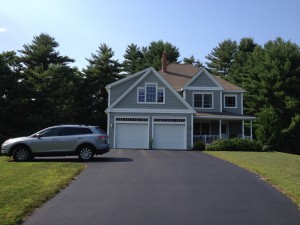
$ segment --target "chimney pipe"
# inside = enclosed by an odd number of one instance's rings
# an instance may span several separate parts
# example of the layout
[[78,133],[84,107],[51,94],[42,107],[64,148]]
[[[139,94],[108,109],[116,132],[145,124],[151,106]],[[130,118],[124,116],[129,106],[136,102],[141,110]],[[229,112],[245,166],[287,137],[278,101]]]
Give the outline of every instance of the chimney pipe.
[[162,73],[166,73],[167,71],[167,53],[165,50],[162,55]]

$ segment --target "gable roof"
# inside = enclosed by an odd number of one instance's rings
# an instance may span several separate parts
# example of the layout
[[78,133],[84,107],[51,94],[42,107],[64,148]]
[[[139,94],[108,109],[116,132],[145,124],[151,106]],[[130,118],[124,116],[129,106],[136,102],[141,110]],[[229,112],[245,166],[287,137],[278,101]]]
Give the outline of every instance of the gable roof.
[[[166,80],[162,78],[162,76],[152,67],[146,68],[148,69],[143,70],[143,73],[139,72],[130,76],[140,76],[140,78],[128,89],[115,101],[104,111],[107,112],[112,112],[114,107],[132,91],[140,82],[152,72],[168,89],[172,92],[187,109],[190,113],[195,113],[195,110],[178,94]],[[106,87],[107,89],[117,85],[125,81],[131,78],[127,77],[111,84]],[[126,80],[124,81],[125,78]],[[147,108],[146,111],[147,113]]]
[[167,66],[167,71],[163,73],[162,69],[158,71],[164,79],[177,91],[180,91],[199,76],[200,76],[203,70],[215,84],[216,83],[218,87],[225,91],[232,91],[245,92],[245,90],[219,77],[209,73],[205,68],[201,68],[201,69],[196,67],[191,64],[180,64],[172,63]]

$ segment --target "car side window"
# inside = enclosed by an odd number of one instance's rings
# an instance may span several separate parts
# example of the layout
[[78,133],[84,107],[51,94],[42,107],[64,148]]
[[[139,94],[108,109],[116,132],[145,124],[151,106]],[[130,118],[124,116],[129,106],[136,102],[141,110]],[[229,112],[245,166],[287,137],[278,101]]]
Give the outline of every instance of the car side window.
[[60,132],[61,128],[52,128],[48,129],[44,131],[39,134],[40,137],[46,137],[59,136],[60,134]]
[[63,129],[63,134],[61,135],[65,136],[76,135],[91,134],[94,133],[88,128],[82,128],[78,127],[80,128],[72,127],[67,127]]

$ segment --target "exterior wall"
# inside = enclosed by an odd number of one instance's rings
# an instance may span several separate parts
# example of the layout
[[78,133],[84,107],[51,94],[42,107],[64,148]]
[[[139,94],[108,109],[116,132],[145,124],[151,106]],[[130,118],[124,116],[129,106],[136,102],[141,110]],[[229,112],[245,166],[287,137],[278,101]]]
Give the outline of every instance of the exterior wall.
[[[243,111],[242,110],[241,98],[242,94],[241,93],[227,92],[223,92],[222,95],[222,111],[225,112],[230,112],[235,113],[242,114]],[[237,107],[235,108],[225,108],[225,97],[223,97],[227,95],[235,95],[236,97],[236,101]]]
[[198,77],[198,78],[193,81],[189,86],[190,87],[217,87],[217,85],[204,73],[206,72],[202,72]]
[[[187,107],[166,87],[165,86],[154,74],[149,74],[146,78],[139,83],[130,93],[115,106],[115,108],[137,109],[146,109],[144,108],[151,109],[187,109]],[[165,88],[165,103],[138,103],[137,101],[138,95],[138,91],[137,91],[139,87],[145,87],[145,83],[157,83],[159,88]]]
[[207,90],[203,90],[205,91],[200,90],[194,91],[196,90],[186,90],[186,101],[193,107],[194,107],[193,100],[193,94],[198,92],[205,93],[213,93],[213,109],[201,109],[193,108],[198,112],[219,112],[221,111],[220,107],[220,91],[212,90],[213,91]]
[[156,113],[110,113],[109,120],[110,121],[108,125],[109,127],[109,132],[108,132],[111,148],[115,148],[114,143],[115,122],[115,118],[119,116],[128,116],[133,117],[135,116],[140,117],[144,116],[145,117],[149,117],[149,140],[153,139],[152,138],[152,126],[153,120],[152,122],[153,117],[164,117],[168,118],[177,117],[185,117],[187,121],[186,131],[187,137],[186,136],[187,144],[187,149],[191,149],[192,148],[191,144],[192,140],[192,128],[191,130],[192,124],[192,118],[191,120],[192,114],[170,114],[164,113],[166,114]]
[[127,90],[141,77],[139,76],[136,77],[131,79],[126,81],[126,82],[120,84],[111,88],[110,93],[110,104],[111,104],[115,101]]

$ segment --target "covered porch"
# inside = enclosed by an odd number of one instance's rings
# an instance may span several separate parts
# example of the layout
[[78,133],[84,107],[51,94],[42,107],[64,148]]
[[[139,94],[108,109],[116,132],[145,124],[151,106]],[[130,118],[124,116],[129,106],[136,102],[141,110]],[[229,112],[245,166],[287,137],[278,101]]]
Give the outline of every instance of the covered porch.
[[198,142],[196,141],[201,141],[205,143],[210,143],[216,140],[221,139],[225,139],[236,138],[236,137],[244,139],[253,139],[253,126],[252,124],[255,117],[244,115],[232,113],[222,112],[224,113],[195,113],[193,120],[193,143]]

